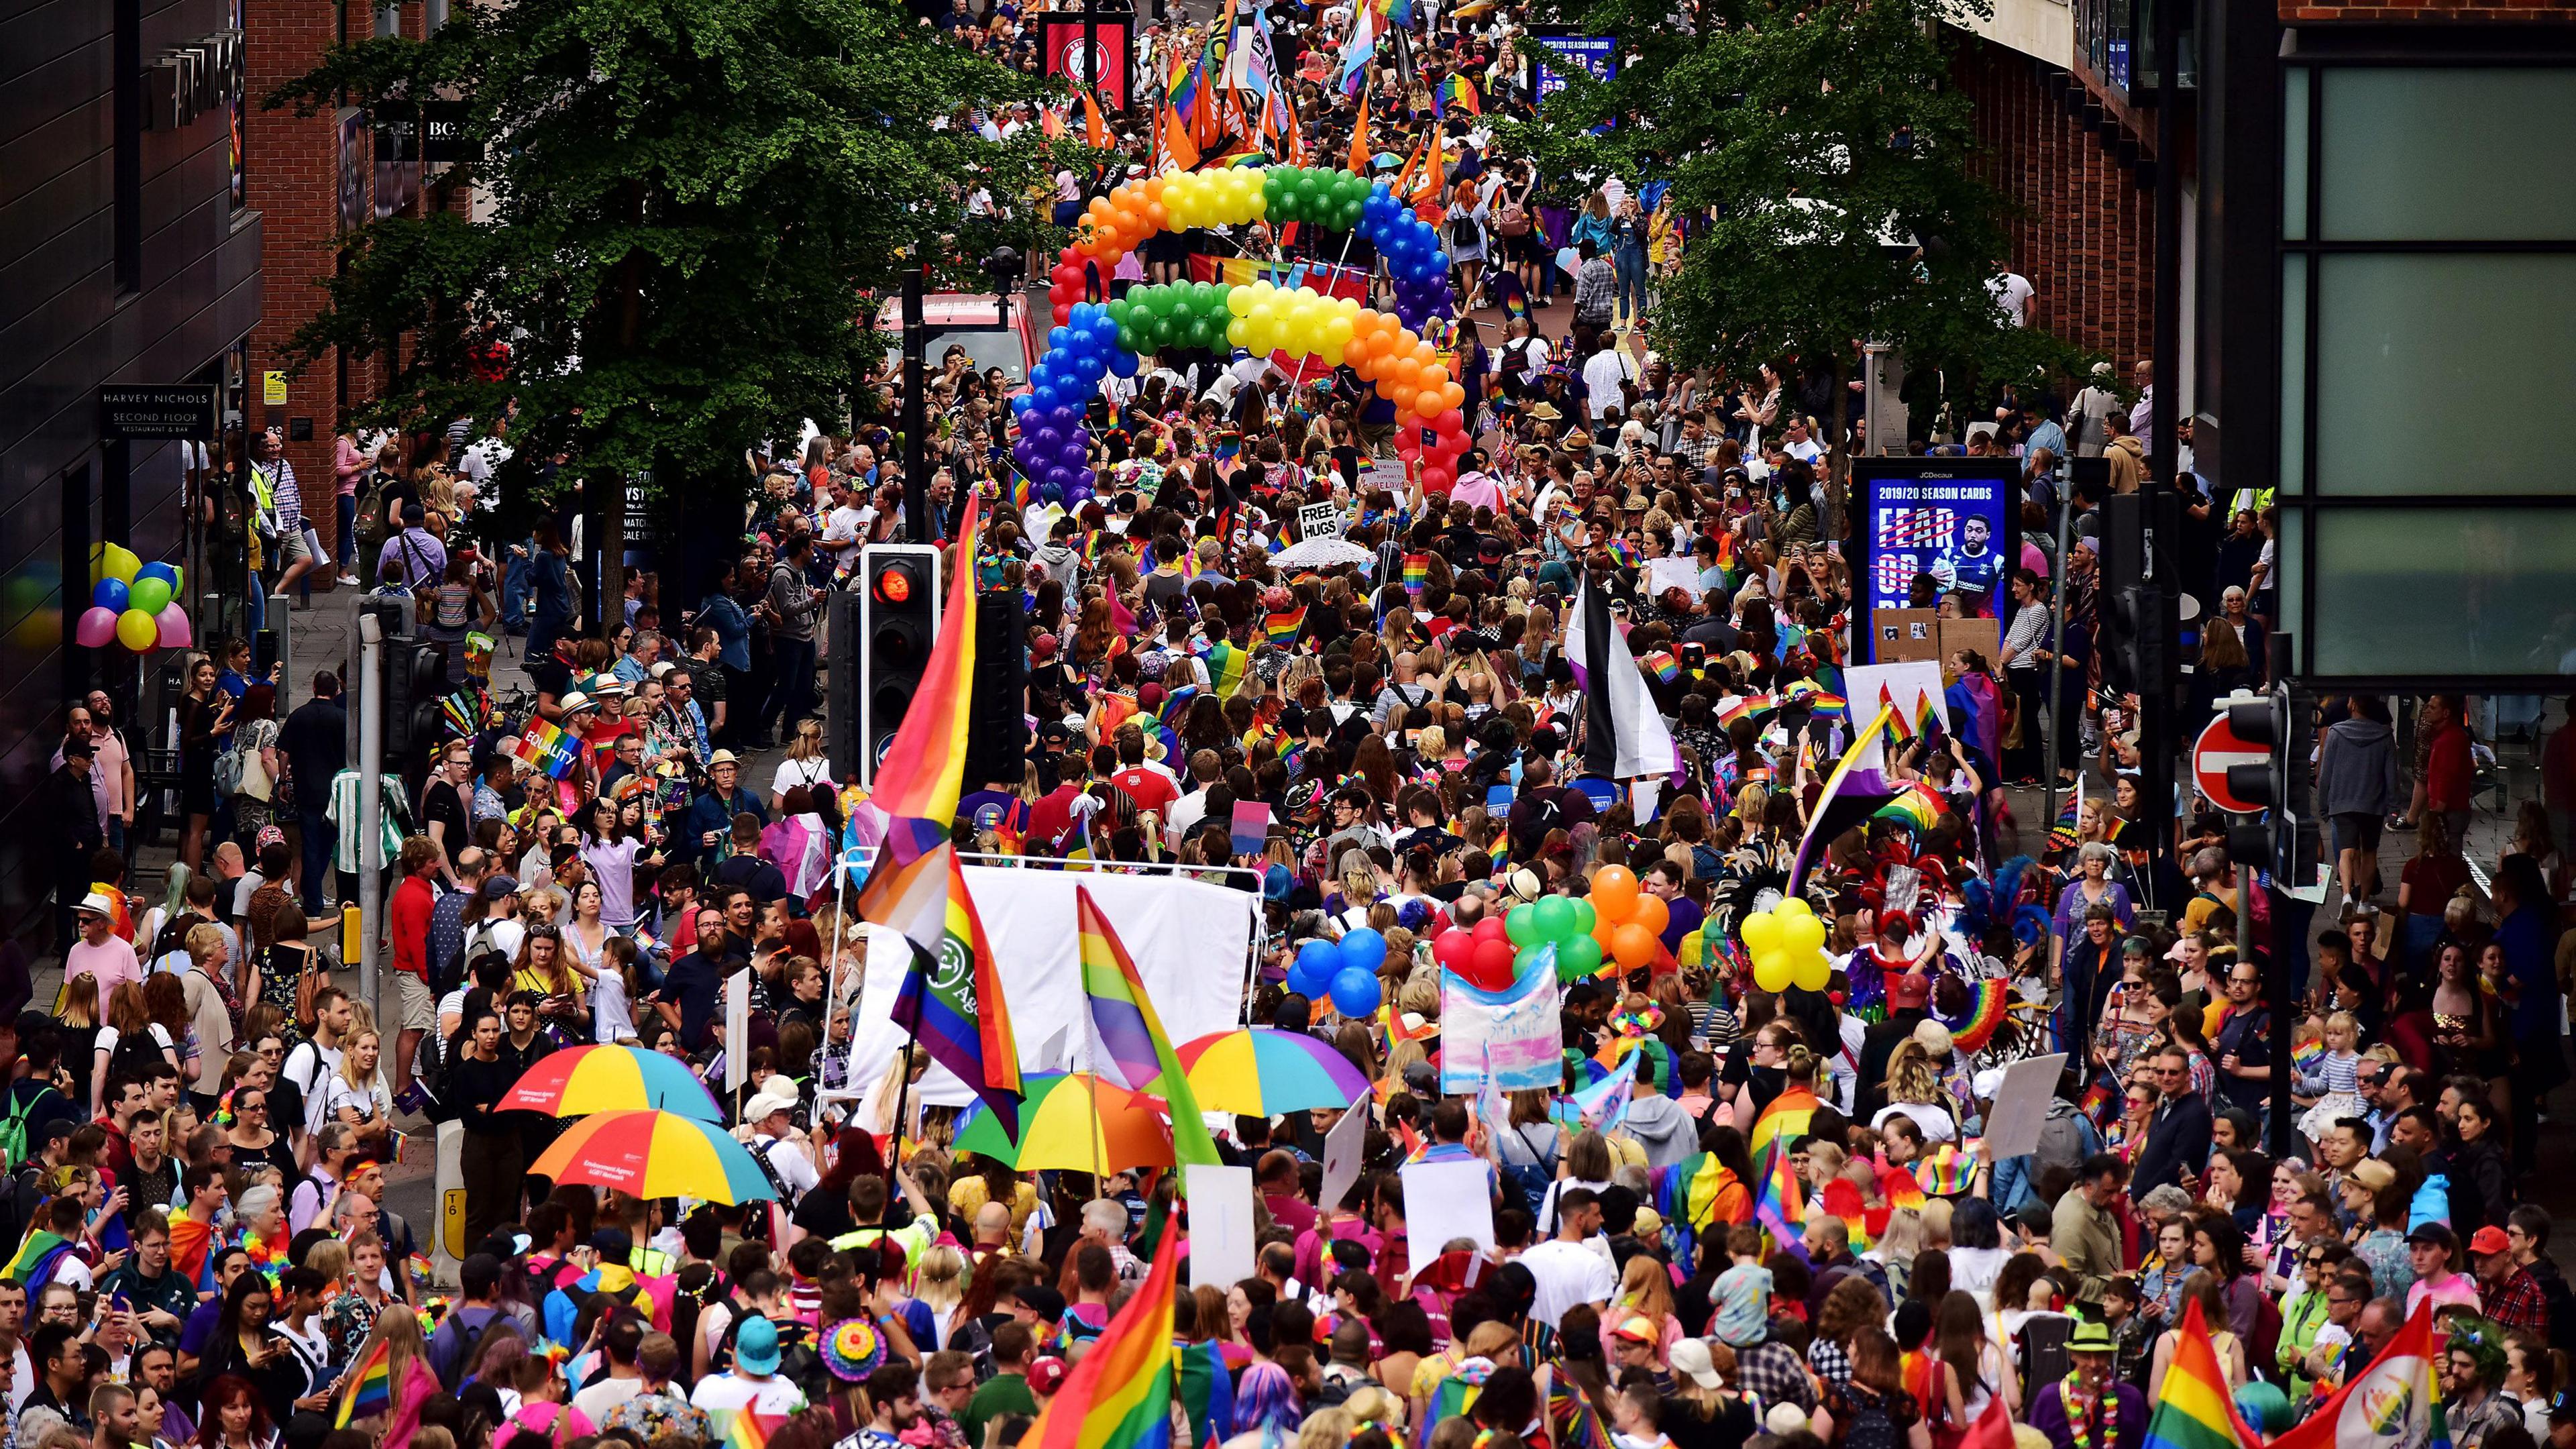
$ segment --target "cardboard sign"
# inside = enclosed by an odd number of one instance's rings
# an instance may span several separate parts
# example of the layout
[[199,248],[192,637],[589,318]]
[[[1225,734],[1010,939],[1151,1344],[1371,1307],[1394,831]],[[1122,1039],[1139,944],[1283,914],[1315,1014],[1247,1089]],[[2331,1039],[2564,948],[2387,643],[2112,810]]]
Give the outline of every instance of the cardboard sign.
[[2006,1066],[1986,1118],[1985,1140],[1992,1163],[2035,1152],[2054,1092],[2068,1057],[2063,1052],[2019,1061]]
[[1872,617],[1872,657],[1882,663],[1934,660],[1940,653],[1938,630],[1940,622],[1932,609],[1891,609],[1877,612]]
[[1340,507],[1330,503],[1302,505],[1298,511],[1299,530],[1301,538],[1310,539],[1341,536],[1345,523]]
[[1991,618],[1939,620],[1936,632],[1939,643],[1938,661],[1942,670],[1945,684],[1955,682],[1958,674],[1952,661],[1961,649],[1975,650],[1990,668],[1997,668],[2001,627],[2000,621]]
[[1920,718],[1926,700],[1944,730],[1951,729],[1940,671],[1928,653],[1923,659],[1909,662],[1851,666],[1846,672],[1846,690],[1855,727],[1863,727],[1884,703],[1891,703],[1910,730]]
[[1184,1185],[1188,1206],[1188,1240],[1191,1284],[1228,1287],[1255,1274],[1254,1180],[1252,1168],[1189,1163],[1185,1169]]

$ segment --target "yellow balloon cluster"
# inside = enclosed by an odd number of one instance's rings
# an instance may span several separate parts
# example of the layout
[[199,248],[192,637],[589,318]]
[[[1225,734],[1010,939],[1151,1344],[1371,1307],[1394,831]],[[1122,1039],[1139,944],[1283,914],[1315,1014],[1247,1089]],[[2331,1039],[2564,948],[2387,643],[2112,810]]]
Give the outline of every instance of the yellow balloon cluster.
[[1289,290],[1262,281],[1233,287],[1226,298],[1229,343],[1259,355],[1276,350],[1297,357],[1313,356],[1326,367],[1340,366],[1362,309],[1356,299],[1329,297],[1304,286]]
[[1169,231],[1220,225],[1240,225],[1264,218],[1268,210],[1263,171],[1257,168],[1231,167],[1219,170],[1177,173],[1166,177],[1162,198]]
[[1822,950],[1826,934],[1825,923],[1815,915],[1806,900],[1795,896],[1784,899],[1770,911],[1748,915],[1742,923],[1741,936],[1753,960],[1755,986],[1776,993],[1794,985],[1803,990],[1823,990],[1828,983],[1832,966]]

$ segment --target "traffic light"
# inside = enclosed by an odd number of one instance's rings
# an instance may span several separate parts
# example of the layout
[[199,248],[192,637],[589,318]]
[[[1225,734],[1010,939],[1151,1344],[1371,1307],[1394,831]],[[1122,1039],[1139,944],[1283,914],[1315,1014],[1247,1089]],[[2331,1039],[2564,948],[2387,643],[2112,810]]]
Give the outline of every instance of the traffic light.
[[2227,773],[2227,791],[2239,799],[2262,805],[2269,815],[2262,821],[2230,826],[2227,849],[2232,860],[2269,871],[2275,882],[2290,890],[2306,885],[2319,857],[2319,830],[2308,800],[2309,761],[2313,736],[2312,702],[2283,682],[2263,698],[2226,704],[2229,731],[2247,744],[2261,746],[2270,752],[2266,762],[2229,765]]
[[446,646],[442,643],[413,639],[387,639],[384,683],[382,768],[388,773],[411,778],[425,766],[430,746],[442,737],[441,701],[448,692]]
[[855,766],[860,782],[873,785],[873,769],[892,741],[923,678],[935,640],[941,601],[939,550],[928,545],[880,544],[864,550],[858,620],[856,699],[859,753]]
[[2134,692],[2144,698],[2169,695],[2178,676],[2175,644],[2179,633],[2179,570],[2174,566],[2172,550],[2179,546],[2179,500],[2168,490],[2112,495],[2102,506],[2098,645],[2105,685],[2114,693]]

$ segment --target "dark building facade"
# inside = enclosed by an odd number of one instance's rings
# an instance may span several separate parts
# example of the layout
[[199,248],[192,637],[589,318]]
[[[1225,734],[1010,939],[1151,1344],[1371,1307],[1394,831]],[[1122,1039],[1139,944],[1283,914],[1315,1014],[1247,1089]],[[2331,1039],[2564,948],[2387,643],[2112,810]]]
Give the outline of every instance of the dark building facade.
[[[221,441],[102,444],[99,390],[109,384],[202,384],[218,388],[219,414],[237,417],[245,399],[246,342],[261,312],[261,225],[243,182],[241,0],[37,0],[0,9],[0,933],[41,947],[48,913],[38,909],[51,874],[42,857],[54,830],[31,807],[60,735],[65,690],[103,684],[131,711],[139,684],[177,660],[76,647],[70,620],[89,599],[89,544],[102,539],[126,544],[145,560],[194,563],[187,494],[198,458]],[[191,570],[185,582],[193,612],[203,618],[208,594],[239,589]],[[158,721],[145,720],[148,741],[128,732],[137,749],[161,742]]]

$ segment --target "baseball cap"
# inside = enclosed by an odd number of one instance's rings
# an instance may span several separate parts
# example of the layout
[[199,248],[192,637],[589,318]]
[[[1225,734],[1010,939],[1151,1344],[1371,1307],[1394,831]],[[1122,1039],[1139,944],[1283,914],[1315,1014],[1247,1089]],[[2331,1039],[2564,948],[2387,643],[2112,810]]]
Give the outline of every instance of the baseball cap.
[[736,1333],[735,1354],[737,1366],[754,1375],[765,1375],[776,1371],[780,1361],[779,1337],[775,1325],[767,1318],[755,1315],[744,1319]]
[[2456,1252],[2458,1247],[2457,1237],[2448,1226],[2438,1222],[2428,1221],[2414,1227],[2407,1235],[2406,1240],[2409,1245],[2430,1245]]
[[94,758],[95,753],[94,747],[90,741],[83,739],[66,739],[61,747],[62,754],[67,758]]
[[1618,1324],[1612,1331],[1614,1337],[1634,1342],[1653,1343],[1656,1338],[1655,1325],[1643,1316],[1631,1316]]
[[1675,1374],[1685,1376],[1705,1390],[1721,1387],[1722,1379],[1714,1367],[1713,1357],[1705,1341],[1697,1338],[1684,1338],[1674,1343],[1669,1356],[1670,1367]]
[[1061,1388],[1069,1374],[1069,1367],[1062,1358],[1050,1355],[1039,1358],[1033,1363],[1027,1375],[1031,1392],[1040,1395],[1051,1395]]
[[2469,1250],[2472,1254],[2489,1255],[2510,1251],[2510,1243],[2503,1229],[2491,1224],[2477,1230],[2470,1240]]
[[1895,975],[1887,982],[1887,993],[1891,1005],[1898,1008],[1921,1007],[1927,1004],[1930,990],[1929,977],[1910,973]]

